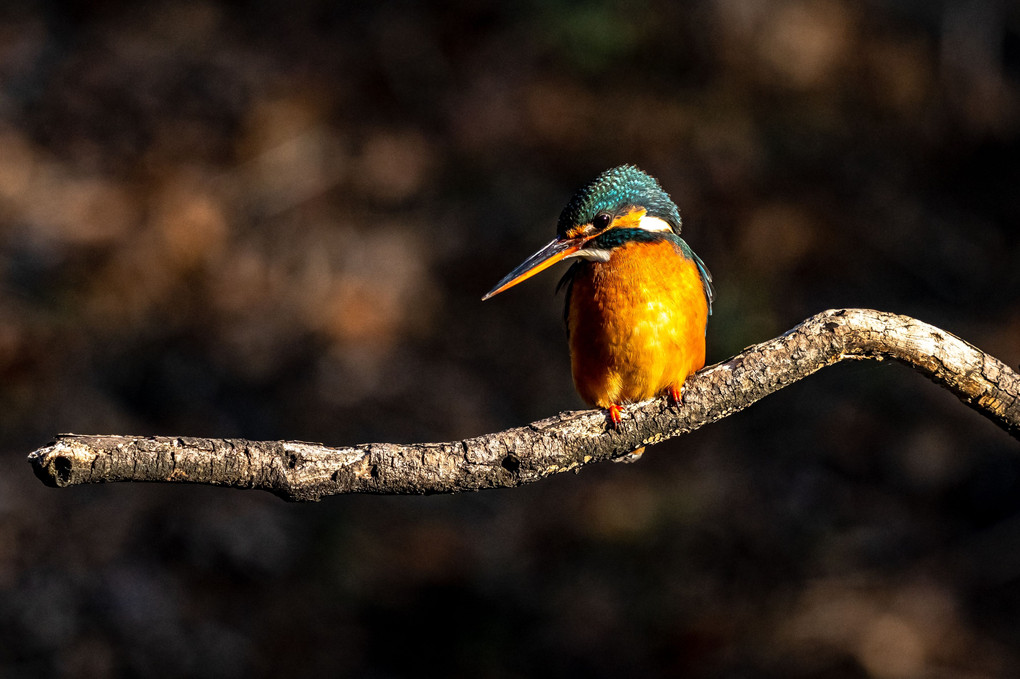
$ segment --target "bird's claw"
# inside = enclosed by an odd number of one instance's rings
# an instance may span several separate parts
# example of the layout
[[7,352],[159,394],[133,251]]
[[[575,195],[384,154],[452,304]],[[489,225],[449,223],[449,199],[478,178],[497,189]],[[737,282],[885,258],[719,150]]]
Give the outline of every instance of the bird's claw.
[[620,424],[622,420],[621,413],[623,409],[621,405],[613,404],[607,408],[609,418],[614,428],[617,428]]
[[682,385],[674,385],[669,387],[669,395],[672,401],[675,405],[679,406],[683,405]]

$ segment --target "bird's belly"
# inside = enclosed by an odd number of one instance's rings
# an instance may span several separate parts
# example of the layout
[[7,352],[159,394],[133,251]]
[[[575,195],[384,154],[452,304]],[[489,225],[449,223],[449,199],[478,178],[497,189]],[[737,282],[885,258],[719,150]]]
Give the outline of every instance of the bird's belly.
[[680,387],[688,375],[704,366],[707,305],[700,275],[694,262],[678,254],[670,243],[630,245],[617,249],[608,263],[591,265],[574,279],[568,316],[573,376],[577,390],[586,402],[602,407],[652,398],[672,386]]

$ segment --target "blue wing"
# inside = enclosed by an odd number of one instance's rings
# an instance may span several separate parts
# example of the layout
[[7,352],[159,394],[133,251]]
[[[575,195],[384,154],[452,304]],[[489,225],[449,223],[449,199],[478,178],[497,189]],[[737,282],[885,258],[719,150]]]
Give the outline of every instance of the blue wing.
[[707,302],[709,315],[712,315],[712,305],[716,297],[712,276],[704,262],[690,247],[682,238],[671,234],[671,239],[680,252],[686,257],[694,261],[700,273]]

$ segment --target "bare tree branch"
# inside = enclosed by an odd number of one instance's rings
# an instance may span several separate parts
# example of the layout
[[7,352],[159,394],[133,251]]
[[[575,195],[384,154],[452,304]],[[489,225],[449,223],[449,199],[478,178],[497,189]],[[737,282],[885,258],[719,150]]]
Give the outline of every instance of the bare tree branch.
[[728,361],[704,369],[686,381],[682,407],[659,398],[627,407],[620,427],[614,430],[599,410],[569,412],[519,428],[449,443],[393,444],[377,443],[338,448],[303,442],[169,437],[59,435],[53,443],[29,455],[36,474],[47,484],[61,487],[90,483],[121,481],[187,482],[266,490],[290,501],[315,501],[325,496],[346,493],[412,494],[443,493],[516,486],[606,460],[625,458],[632,450],[692,431],[730,415],[824,367],[848,359],[892,359],[910,365],[1020,440],[1020,376],[1006,365],[951,334],[909,317],[864,309],[844,309],[821,312],[781,336],[749,348]]

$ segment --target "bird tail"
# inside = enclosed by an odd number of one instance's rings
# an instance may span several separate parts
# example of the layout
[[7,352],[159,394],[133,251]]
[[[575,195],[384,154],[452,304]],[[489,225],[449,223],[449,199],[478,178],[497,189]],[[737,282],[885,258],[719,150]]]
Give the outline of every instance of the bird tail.
[[641,447],[621,457],[615,459],[612,461],[619,463],[633,463],[638,461],[641,457],[645,450],[645,447]]

